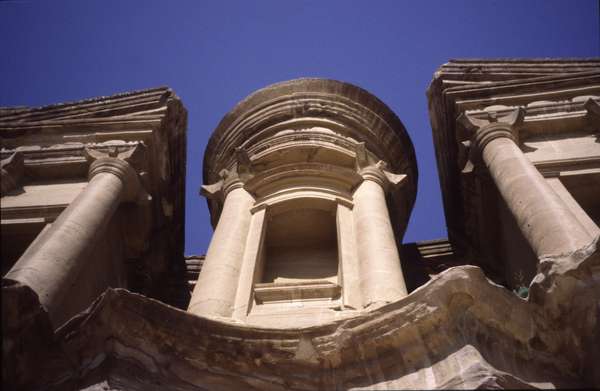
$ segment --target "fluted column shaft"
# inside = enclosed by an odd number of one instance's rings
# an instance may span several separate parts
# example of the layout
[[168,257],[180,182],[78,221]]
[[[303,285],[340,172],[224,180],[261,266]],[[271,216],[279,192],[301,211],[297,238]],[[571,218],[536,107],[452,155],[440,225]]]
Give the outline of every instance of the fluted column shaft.
[[367,169],[362,172],[364,180],[355,191],[353,199],[354,203],[353,213],[355,234],[358,239],[356,243],[360,266],[361,276],[361,290],[363,294],[363,302],[365,307],[377,303],[391,302],[407,295],[405,283],[395,238],[390,219],[385,196],[385,176],[376,169],[371,170]]
[[225,184],[223,190],[225,198],[219,221],[215,230],[200,274],[192,295],[188,311],[197,315],[231,317],[233,312],[242,263],[251,217],[250,210],[253,204],[254,200],[250,194],[244,190],[241,181],[237,180]]
[[492,123],[479,129],[475,135],[475,147],[479,150],[482,159],[499,191],[516,220],[522,232],[540,259],[572,252],[581,248],[591,242],[592,238],[570,209],[549,185],[533,164],[529,161],[515,142],[510,125],[499,123]]
[[90,167],[90,181],[84,189],[50,226],[41,233],[20,258],[3,279],[20,282],[30,287],[38,294],[40,302],[48,312],[54,324],[58,319],[63,320],[62,307],[63,299],[69,295],[78,293],[70,290],[85,265],[89,251],[93,248],[103,229],[112,217],[126,190],[128,178],[137,175],[127,162],[114,158],[103,158],[92,163]]

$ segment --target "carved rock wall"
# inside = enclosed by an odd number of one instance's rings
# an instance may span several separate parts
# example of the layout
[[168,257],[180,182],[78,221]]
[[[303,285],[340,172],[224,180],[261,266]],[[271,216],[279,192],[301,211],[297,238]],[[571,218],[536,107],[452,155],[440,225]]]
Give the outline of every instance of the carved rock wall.
[[[34,323],[38,329],[12,326],[7,341],[35,341],[14,360],[15,366],[5,368],[4,378],[15,382],[4,384],[23,389],[82,389],[109,386],[116,390],[158,389],[203,390],[259,389],[270,390],[358,389],[531,388],[575,387],[590,384],[583,374],[593,372],[591,357],[597,357],[597,345],[589,345],[598,338],[596,319],[590,325],[595,332],[582,340],[583,325],[571,325],[572,313],[557,319],[550,318],[541,308],[490,282],[477,267],[463,266],[446,270],[407,297],[371,312],[326,325],[300,329],[263,329],[205,319],[124,290],[109,290],[86,312],[73,319],[53,336],[49,331],[43,334],[43,313],[21,320],[21,325]],[[47,362],[51,356],[53,365],[40,367],[40,376],[32,377],[24,374],[31,368],[20,364],[33,361],[34,356],[38,362]],[[13,301],[9,295],[3,303],[3,311],[12,311],[9,324],[16,325],[15,309],[25,304]],[[587,288],[587,295],[576,300],[586,303],[576,310],[592,310],[588,304],[597,302],[596,293]],[[593,276],[588,275],[580,284],[593,284]],[[583,355],[573,354],[574,344]]]

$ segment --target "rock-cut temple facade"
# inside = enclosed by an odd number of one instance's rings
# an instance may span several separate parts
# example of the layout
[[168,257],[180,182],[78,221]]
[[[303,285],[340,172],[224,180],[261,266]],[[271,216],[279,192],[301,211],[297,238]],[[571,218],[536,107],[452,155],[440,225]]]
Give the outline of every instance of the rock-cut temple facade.
[[204,154],[202,195],[206,197],[214,231],[206,255],[183,256],[187,113],[181,100],[166,87],[37,108],[0,108],[3,387],[12,390],[300,390],[535,388],[600,387],[600,110],[600,59],[547,60],[453,60],[438,69],[426,93],[449,238],[404,244],[403,238],[417,194],[417,158],[409,135],[398,116],[378,98],[359,87],[339,81],[307,78],[278,83],[254,92],[226,114],[211,135]]

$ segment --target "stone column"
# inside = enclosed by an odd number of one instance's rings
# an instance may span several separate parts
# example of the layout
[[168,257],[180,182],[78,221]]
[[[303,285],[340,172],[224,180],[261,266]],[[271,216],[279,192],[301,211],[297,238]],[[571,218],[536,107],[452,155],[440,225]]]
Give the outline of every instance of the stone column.
[[231,173],[227,172],[221,184],[204,187],[204,191],[210,194],[222,191],[224,198],[223,208],[206,255],[204,263],[189,304],[188,311],[197,315],[231,317],[233,313],[242,264],[251,218],[250,210],[254,202],[253,197],[243,188],[243,184],[235,172]]
[[361,288],[363,295],[363,303],[365,307],[377,303],[391,302],[407,295],[405,283],[395,238],[390,219],[384,190],[387,185],[388,179],[381,169],[375,166],[370,166],[361,170],[363,181],[353,194],[354,204],[353,212],[355,233],[357,240],[356,245],[360,264],[361,278]]
[[71,289],[87,261],[87,257],[105,226],[110,220],[119,204],[123,200],[136,198],[140,187],[136,171],[125,161],[115,157],[101,157],[91,164],[89,170],[89,183],[75,199],[48,228],[44,230],[20,258],[3,279],[26,284],[36,292],[42,305],[48,312],[51,319],[56,327],[58,320],[64,320],[65,315],[62,307],[63,299],[69,296],[79,294]]
[[476,129],[473,141],[475,151],[482,160],[499,191],[516,220],[522,232],[540,259],[571,253],[589,244],[593,240],[586,229],[523,153],[516,142],[514,126],[504,122],[492,122]]

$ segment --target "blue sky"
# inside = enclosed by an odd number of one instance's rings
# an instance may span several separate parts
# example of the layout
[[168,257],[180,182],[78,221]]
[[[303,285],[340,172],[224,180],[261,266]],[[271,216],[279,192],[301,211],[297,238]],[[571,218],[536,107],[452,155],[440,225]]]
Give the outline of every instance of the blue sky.
[[425,91],[437,67],[452,58],[545,57],[598,57],[600,48],[599,10],[597,0],[531,1],[310,1],[287,1],[0,1],[0,106],[36,106],[164,85],[170,86],[182,99],[189,112],[186,211],[186,254],[205,253],[212,232],[205,201],[197,194],[201,181],[203,151],[210,134],[225,113],[251,92],[272,83],[299,77],[325,77],[349,82],[367,89],[388,104],[402,120],[414,143],[419,164],[419,186],[416,204],[404,242],[446,237],[446,231],[426,102]]

